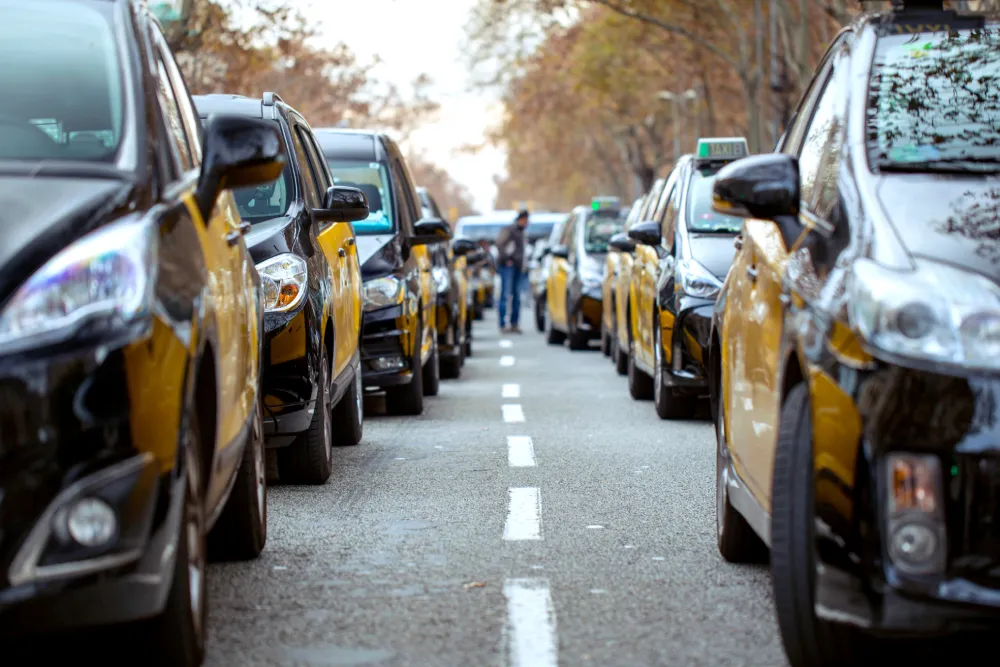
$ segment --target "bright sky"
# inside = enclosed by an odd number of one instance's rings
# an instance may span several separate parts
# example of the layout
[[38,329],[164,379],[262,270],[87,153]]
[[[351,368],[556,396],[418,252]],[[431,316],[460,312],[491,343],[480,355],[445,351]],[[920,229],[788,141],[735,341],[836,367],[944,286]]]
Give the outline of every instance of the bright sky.
[[331,40],[344,42],[366,63],[377,54],[383,62],[374,72],[379,79],[392,82],[405,91],[411,90],[409,85],[420,73],[426,73],[434,81],[428,95],[442,106],[436,118],[413,134],[403,151],[412,148],[450,172],[453,178],[469,189],[479,210],[491,210],[496,191],[492,177],[504,173],[504,155],[492,146],[472,155],[459,152],[460,147],[483,144],[485,132],[501,118],[501,108],[493,95],[478,91],[470,91],[467,59],[461,50],[465,27],[475,0],[295,0],[319,22],[322,30]]

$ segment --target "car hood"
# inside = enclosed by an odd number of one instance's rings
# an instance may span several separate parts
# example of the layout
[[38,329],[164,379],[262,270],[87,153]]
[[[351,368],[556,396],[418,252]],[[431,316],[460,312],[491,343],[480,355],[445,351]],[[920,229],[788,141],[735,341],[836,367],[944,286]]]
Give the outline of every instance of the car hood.
[[693,259],[703,265],[713,275],[720,279],[724,279],[734,259],[736,251],[734,241],[736,234],[704,234],[692,233],[688,239],[690,252]]
[[382,234],[378,235],[356,235],[356,243],[358,250],[358,257],[363,279],[383,276],[390,273],[402,264],[402,259],[399,244],[394,242],[398,236],[392,234]]
[[254,224],[245,235],[244,239],[255,263],[259,263],[276,255],[287,252],[291,252],[294,246],[295,228],[293,224],[294,219],[290,216],[284,216]]
[[877,191],[878,197],[902,244],[912,256],[943,262],[974,271],[1000,282],[1000,179],[968,176],[918,175],[891,175],[882,178]]
[[78,238],[113,219],[118,208],[123,210],[135,187],[131,181],[104,178],[4,176],[0,180],[0,284],[0,301],[4,300],[47,260]]

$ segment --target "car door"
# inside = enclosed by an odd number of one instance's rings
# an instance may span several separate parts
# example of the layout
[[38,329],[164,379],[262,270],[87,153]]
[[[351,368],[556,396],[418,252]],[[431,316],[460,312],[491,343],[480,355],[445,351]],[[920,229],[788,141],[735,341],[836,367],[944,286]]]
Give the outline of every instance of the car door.
[[[410,252],[414,262],[414,277],[419,285],[420,293],[420,308],[423,318],[423,328],[419,336],[422,360],[427,358],[433,345],[436,328],[436,289],[432,272],[433,266],[428,245],[420,245],[411,247]],[[421,219],[422,215],[419,199],[408,170],[397,150],[393,152],[393,162],[400,201],[400,213],[407,218],[406,228],[412,233],[415,224]]]
[[664,252],[658,263],[656,281],[653,290],[653,298],[652,311],[658,315],[658,319],[654,321],[653,344],[661,346],[664,366],[672,364],[672,347],[674,323],[676,318],[675,306],[673,296],[677,262],[680,249],[677,240],[679,219],[685,204],[685,195],[688,183],[688,173],[685,169],[678,177],[672,193],[666,205],[661,224],[661,236]]
[[[566,295],[570,270],[568,259],[553,256],[549,274],[549,284],[547,290],[549,302],[550,316],[553,323],[563,330],[567,328],[568,320],[566,312]],[[562,235],[558,244],[569,250],[574,242],[579,214],[574,214],[564,227]]]
[[[781,399],[781,344],[785,315],[785,302],[791,297],[785,286],[785,275],[792,248],[787,247],[778,226],[772,221],[750,220],[746,223],[744,239],[747,249],[746,269],[749,310],[746,315],[746,379],[751,397],[752,412],[747,415],[747,471],[764,500],[764,507],[768,509]],[[788,148],[797,152],[800,163],[801,192],[804,224],[825,189],[821,174],[837,177],[836,168],[830,169],[830,155],[836,160],[844,127],[846,87],[837,85],[835,70],[822,79],[799,146]],[[846,72],[840,67],[841,77]]]
[[[656,300],[656,292],[661,256],[664,252],[662,237],[661,244],[658,248],[637,243],[633,271],[633,280],[634,288],[632,315],[634,343],[634,353],[641,366],[652,368],[655,363],[653,345],[655,333],[654,316]],[[672,172],[654,204],[645,213],[645,221],[653,221],[661,224],[667,208],[676,188],[676,174]]]
[[[330,317],[334,326],[334,341],[333,378],[338,378],[350,362],[357,348],[358,340],[358,326],[354,322],[354,304],[352,279],[353,269],[356,263],[356,252],[347,252],[355,245],[353,228],[349,223],[325,221],[318,224],[316,231],[320,246],[331,268],[332,298],[330,304]],[[293,129],[309,163],[316,193],[322,198],[332,185],[332,178],[327,165],[316,145],[310,128],[303,119],[296,117]]]

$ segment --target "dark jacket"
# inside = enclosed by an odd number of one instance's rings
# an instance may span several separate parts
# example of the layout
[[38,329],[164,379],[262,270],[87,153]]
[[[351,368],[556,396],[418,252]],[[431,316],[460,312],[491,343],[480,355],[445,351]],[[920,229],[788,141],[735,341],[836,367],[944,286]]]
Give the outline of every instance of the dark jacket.
[[509,262],[513,262],[513,266],[523,269],[525,262],[525,230],[515,222],[507,226],[500,231],[497,237],[498,263],[499,267],[504,267]]

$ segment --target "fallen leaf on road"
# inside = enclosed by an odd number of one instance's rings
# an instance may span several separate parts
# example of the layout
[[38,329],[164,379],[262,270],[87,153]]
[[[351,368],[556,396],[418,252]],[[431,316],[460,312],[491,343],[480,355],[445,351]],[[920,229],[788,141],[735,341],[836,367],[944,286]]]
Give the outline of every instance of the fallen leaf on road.
[[482,588],[486,586],[486,582],[470,582],[463,585],[465,589],[479,588]]

